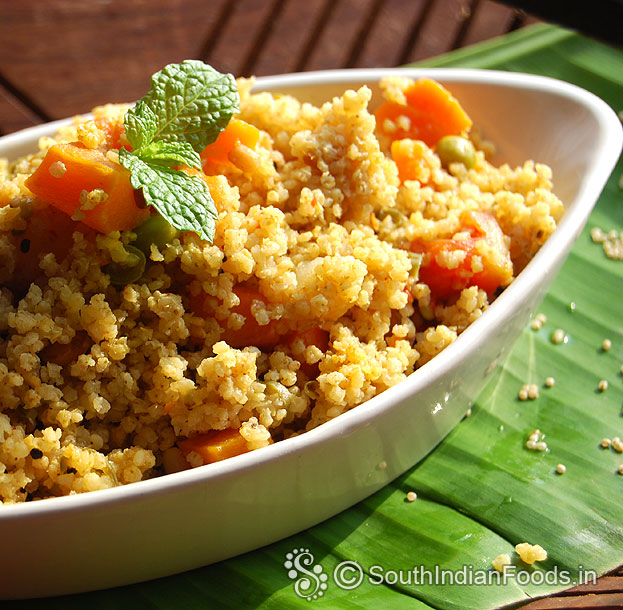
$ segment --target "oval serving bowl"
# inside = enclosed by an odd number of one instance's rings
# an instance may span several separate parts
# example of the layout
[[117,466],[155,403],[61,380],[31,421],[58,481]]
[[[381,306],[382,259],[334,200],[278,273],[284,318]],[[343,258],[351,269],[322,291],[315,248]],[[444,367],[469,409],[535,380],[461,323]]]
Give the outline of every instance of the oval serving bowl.
[[[156,578],[205,565],[263,546],[309,527],[340,512],[383,487],[430,452],[462,418],[491,373],[535,311],[583,227],[620,153],[622,138],[620,122],[614,112],[599,98],[577,87],[551,79],[531,75],[463,69],[398,69],[400,74],[415,77],[430,76],[450,88],[484,135],[498,147],[495,163],[519,164],[528,159],[548,164],[553,169],[555,193],[565,202],[565,215],[557,229],[526,268],[482,316],[441,353],[401,383],[356,408],[303,435],[218,463],[118,488],[24,504],[0,506],[0,538],[6,551],[0,560],[0,598],[49,596],[105,588]],[[377,82],[396,68],[318,72],[258,78],[253,89],[289,94],[317,104],[365,83],[373,90],[372,109],[380,101]],[[38,137],[54,133],[64,121],[58,121],[0,138],[0,157],[15,158],[35,150]]]

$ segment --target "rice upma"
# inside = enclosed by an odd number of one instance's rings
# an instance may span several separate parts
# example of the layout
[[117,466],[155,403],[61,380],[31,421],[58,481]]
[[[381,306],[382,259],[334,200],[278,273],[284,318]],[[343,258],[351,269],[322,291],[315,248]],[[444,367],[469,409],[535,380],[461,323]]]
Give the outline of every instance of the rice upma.
[[[525,266],[555,228],[564,208],[553,192],[550,168],[530,160],[516,168],[489,163],[492,145],[481,138],[456,100],[435,82],[392,76],[380,82],[386,102],[370,110],[370,89],[349,90],[318,108],[285,95],[250,92],[253,79],[238,79],[239,109],[216,140],[201,152],[202,175],[218,211],[212,244],[191,231],[179,231],[147,206],[119,162],[120,148],[131,149],[122,124],[128,105],[104,105],[39,142],[39,151],[0,167],[0,501],[10,503],[90,491],[130,483],[223,459],[311,430],[398,383],[445,348],[478,317]],[[74,153],[110,169],[104,188],[93,186],[75,162]],[[131,198],[131,213],[116,225],[113,203]],[[63,178],[71,175],[74,192],[65,198]],[[73,196],[70,208],[59,202]]]

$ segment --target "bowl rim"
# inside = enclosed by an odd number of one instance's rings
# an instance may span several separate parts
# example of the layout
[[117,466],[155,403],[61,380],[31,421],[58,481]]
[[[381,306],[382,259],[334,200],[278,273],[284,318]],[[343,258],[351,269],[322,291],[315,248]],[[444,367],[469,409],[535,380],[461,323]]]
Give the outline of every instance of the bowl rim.
[[[547,76],[487,69],[398,67],[386,68],[323,70],[255,78],[253,90],[260,91],[322,85],[349,85],[362,82],[375,82],[390,74],[415,77],[425,76],[447,83],[479,84],[532,90],[568,98],[586,108],[597,121],[601,145],[591,165],[592,170],[573,200],[565,203],[565,214],[556,229],[525,268],[489,307],[485,315],[474,321],[448,347],[401,382],[335,418],[301,435],[280,441],[264,448],[219,462],[126,485],[80,494],[50,498],[29,503],[8,504],[0,506],[0,523],[16,520],[35,519],[63,512],[81,511],[96,507],[129,503],[141,498],[172,493],[182,488],[206,484],[211,481],[235,476],[244,471],[252,471],[287,455],[300,452],[370,424],[394,405],[412,397],[441,378],[451,366],[469,356],[477,344],[480,335],[500,326],[517,301],[516,295],[538,289],[540,274],[530,272],[539,268],[551,268],[562,262],[585,223],[617,160],[623,144],[623,128],[614,110],[596,95],[575,85]],[[5,155],[4,148],[27,143],[35,144],[38,137],[54,133],[61,126],[70,124],[74,116],[39,125],[0,137],[0,156]]]

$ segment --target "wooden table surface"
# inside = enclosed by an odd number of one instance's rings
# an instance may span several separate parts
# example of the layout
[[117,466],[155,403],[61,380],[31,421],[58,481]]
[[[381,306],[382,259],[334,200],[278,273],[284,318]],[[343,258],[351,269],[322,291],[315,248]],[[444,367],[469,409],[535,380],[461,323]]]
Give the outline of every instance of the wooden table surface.
[[[108,102],[128,102],[143,96],[149,85],[149,76],[167,64],[189,58],[202,59],[222,72],[231,72],[237,76],[262,75],[330,68],[395,66],[438,55],[447,51],[497,36],[538,21],[535,17],[492,0],[212,0],[92,0],[81,2],[73,0],[8,0],[3,3],[0,24],[0,135],[47,121],[89,111],[93,106]],[[623,569],[599,579],[595,585],[587,585],[522,606],[527,610],[563,608],[623,608]]]
[[150,76],[166,64],[189,58],[203,59],[218,70],[240,76],[275,74],[306,70],[352,67],[390,67],[437,55],[454,48],[496,36],[535,21],[533,17],[489,0],[211,0],[91,0],[82,3],[73,0],[8,0],[3,3],[0,21],[0,135],[35,124],[84,112],[101,103],[134,101],[147,91]]

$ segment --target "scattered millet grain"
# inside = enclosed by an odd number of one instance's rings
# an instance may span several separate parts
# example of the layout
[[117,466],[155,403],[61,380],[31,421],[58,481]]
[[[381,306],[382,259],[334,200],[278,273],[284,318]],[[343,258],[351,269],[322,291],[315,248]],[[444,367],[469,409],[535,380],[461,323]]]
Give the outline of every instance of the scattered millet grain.
[[536,384],[532,384],[528,386],[528,398],[532,400],[538,398],[539,394],[539,390],[537,385]]
[[537,384],[524,384],[520,390],[519,389],[518,396],[519,400],[524,401],[529,399],[533,400],[539,397],[539,390]]
[[48,170],[51,175],[55,178],[61,178],[66,173],[67,169],[64,163],[60,161],[56,161],[50,165]]
[[540,330],[545,322],[546,324],[547,319],[546,315],[542,313],[537,313],[531,323],[531,328],[534,330]]
[[591,233],[591,238],[594,243],[603,243],[606,239],[606,235],[600,227],[595,226],[591,230],[590,235]]
[[600,243],[606,256],[611,259],[616,260],[623,260],[623,232],[619,232],[615,229],[612,229],[605,233],[600,227],[594,227],[591,231],[591,237],[594,243]]
[[511,564],[510,554],[505,553],[499,555],[493,559],[491,564],[494,569],[498,572],[503,573],[506,566]]
[[550,376],[545,379],[545,386],[548,388],[550,388],[554,386],[555,385],[555,381],[554,377]]
[[557,328],[552,334],[551,339],[554,344],[560,344],[564,342],[566,342],[567,339],[565,333],[563,329]]
[[531,565],[538,561],[543,561],[547,559],[547,553],[544,548],[539,545],[535,545],[525,542],[516,545],[515,549],[524,563]]
[[542,440],[544,436],[540,430],[536,429],[530,434],[526,443],[526,448],[533,451],[547,451],[548,448],[547,443]]

